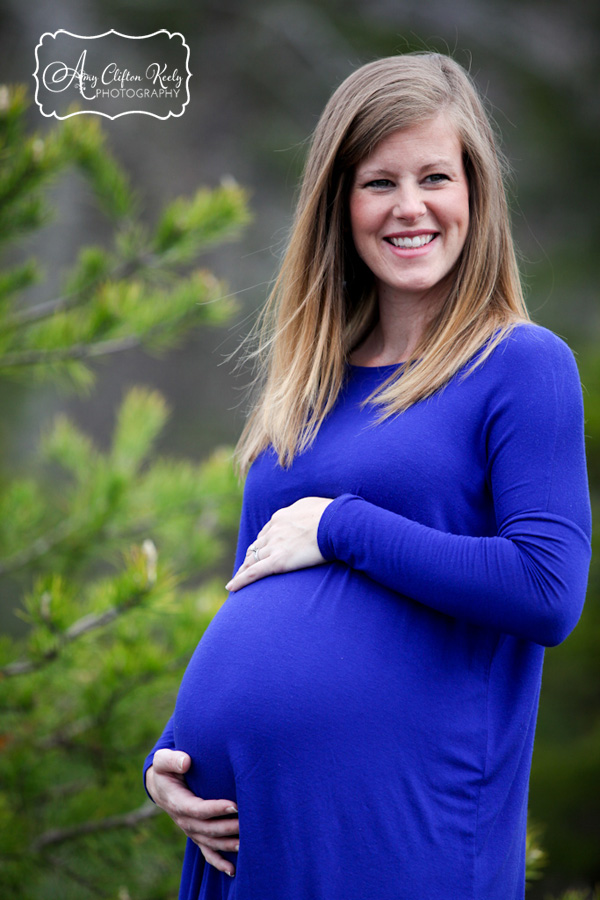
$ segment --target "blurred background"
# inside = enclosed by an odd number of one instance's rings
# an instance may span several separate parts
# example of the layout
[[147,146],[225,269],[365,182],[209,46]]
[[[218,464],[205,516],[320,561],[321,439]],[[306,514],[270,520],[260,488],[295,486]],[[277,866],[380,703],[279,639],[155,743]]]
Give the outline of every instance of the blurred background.
[[[0,467],[4,473],[26,473],[42,431],[56,412],[65,411],[103,447],[112,431],[116,409],[129,385],[156,386],[166,397],[173,412],[158,449],[180,458],[203,459],[215,446],[234,443],[243,422],[245,377],[228,357],[246,335],[267,292],[285,242],[308,137],[334,87],[356,67],[377,57],[419,49],[447,51],[470,70],[492,111],[513,173],[509,197],[531,317],[564,337],[580,357],[588,404],[597,392],[600,316],[598,300],[600,175],[600,5],[584,0],[453,0],[344,0],[298,0],[294,2],[175,0],[61,0],[48,4],[0,0],[0,83],[26,83],[33,98],[34,49],[42,33],[62,28],[83,36],[113,29],[136,36],[162,29],[182,33],[190,48],[191,100],[183,116],[163,121],[137,114],[102,123],[112,149],[139,191],[149,223],[165,203],[229,176],[249,190],[253,221],[239,240],[208,254],[203,262],[226,281],[239,302],[239,313],[226,327],[193,333],[174,351],[159,358],[135,349],[94,364],[98,379],[92,398],[3,380],[0,385]],[[546,878],[527,895],[537,899],[571,884],[590,887],[600,876],[599,694],[597,576],[593,574],[585,618],[566,644],[548,653],[531,788],[530,813],[543,829],[543,842],[550,859]],[[62,216],[22,249],[51,261],[42,295],[32,288],[24,300],[32,303],[58,289],[62,267],[72,259],[72,246],[103,239],[104,220],[97,214],[82,180],[58,180],[53,190]],[[18,631],[10,595],[0,597],[0,629]],[[43,133],[52,127],[33,104],[29,111],[31,127]],[[597,461],[599,449],[592,441],[589,457]]]

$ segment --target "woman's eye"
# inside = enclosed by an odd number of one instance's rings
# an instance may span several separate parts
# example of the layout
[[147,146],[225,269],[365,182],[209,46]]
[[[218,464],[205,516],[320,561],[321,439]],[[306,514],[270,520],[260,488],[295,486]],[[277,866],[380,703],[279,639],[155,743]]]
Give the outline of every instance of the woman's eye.
[[434,173],[425,177],[425,181],[429,181],[429,183],[437,184],[449,179],[448,176],[442,173]]
[[376,179],[378,180],[373,180],[369,182],[365,185],[366,187],[385,188],[390,186],[391,182],[387,179]]

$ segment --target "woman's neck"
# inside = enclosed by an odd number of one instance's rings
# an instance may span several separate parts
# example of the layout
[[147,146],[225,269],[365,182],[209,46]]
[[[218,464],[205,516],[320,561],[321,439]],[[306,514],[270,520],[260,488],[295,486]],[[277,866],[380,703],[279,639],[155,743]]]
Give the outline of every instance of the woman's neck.
[[439,307],[439,301],[435,302],[431,297],[421,296],[401,303],[380,294],[378,301],[379,317],[374,327],[360,344],[352,353],[349,360],[352,364],[364,366],[376,366],[400,363],[410,358],[418,346],[433,316]]

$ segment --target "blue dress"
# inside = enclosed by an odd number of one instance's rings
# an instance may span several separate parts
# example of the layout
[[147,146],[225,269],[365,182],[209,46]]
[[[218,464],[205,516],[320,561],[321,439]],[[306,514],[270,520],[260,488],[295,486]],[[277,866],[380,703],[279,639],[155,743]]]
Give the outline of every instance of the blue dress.
[[362,402],[395,367],[349,367],[344,389],[312,446],[284,470],[269,449],[254,462],[246,481],[235,569],[272,512],[308,495],[335,498],[322,516],[317,536],[326,564],[263,579],[229,596],[200,641],[182,681],[174,714],[153,751],[162,746],[187,751],[193,760],[187,783],[199,797],[232,799],[239,807],[240,846],[233,880],[204,863],[198,848],[188,840],[180,896],[184,900],[495,900],[523,899],[527,793],[544,649],[563,640],[579,619],[585,594],[590,551],[590,510],[585,466],[581,388],[572,352],[558,337],[537,325],[518,325],[474,372],[458,374],[436,395],[377,425],[377,409]]

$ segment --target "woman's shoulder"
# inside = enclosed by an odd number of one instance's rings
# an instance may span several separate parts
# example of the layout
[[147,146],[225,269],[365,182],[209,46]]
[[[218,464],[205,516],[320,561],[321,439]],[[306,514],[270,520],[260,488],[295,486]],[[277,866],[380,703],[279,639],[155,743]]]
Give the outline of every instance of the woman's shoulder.
[[533,382],[541,383],[548,378],[566,377],[579,379],[574,355],[567,343],[550,329],[532,322],[522,322],[514,325],[505,333],[490,354],[485,366],[490,374],[494,372],[511,381],[531,386]]
[[519,405],[533,403],[536,396],[542,406],[568,394],[574,397],[581,394],[581,381],[573,352],[563,339],[546,327],[527,321],[515,324],[499,336],[497,332],[482,347],[464,370],[464,384],[471,382],[472,390],[495,406],[504,400]]
[[511,327],[502,338],[497,346],[496,350],[498,357],[509,362],[524,361],[554,361],[558,363],[562,360],[574,360],[573,353],[566,341],[548,328],[532,322],[520,322]]
[[581,402],[582,391],[580,377],[573,352],[564,340],[546,327],[530,322],[516,323],[499,341],[480,365],[471,370],[476,377],[472,387],[486,396],[494,410],[506,402],[511,409],[529,411],[535,407],[549,411],[553,406]]

